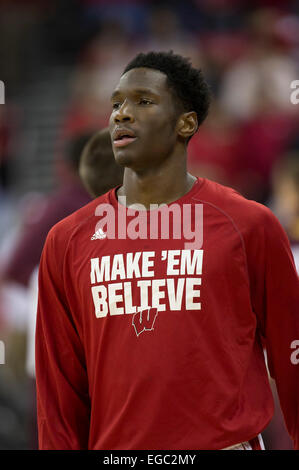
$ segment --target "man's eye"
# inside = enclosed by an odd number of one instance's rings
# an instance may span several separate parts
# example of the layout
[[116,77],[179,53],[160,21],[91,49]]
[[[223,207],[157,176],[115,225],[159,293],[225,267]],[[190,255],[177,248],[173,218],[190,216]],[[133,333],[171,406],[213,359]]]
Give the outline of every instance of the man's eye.
[[146,105],[154,103],[150,100],[146,99],[140,99],[139,104],[144,104]]

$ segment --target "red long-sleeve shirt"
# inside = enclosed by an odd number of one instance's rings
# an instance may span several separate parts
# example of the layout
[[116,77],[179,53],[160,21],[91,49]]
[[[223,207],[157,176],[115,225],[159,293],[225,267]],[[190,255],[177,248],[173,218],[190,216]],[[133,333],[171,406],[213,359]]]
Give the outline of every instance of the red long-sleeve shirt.
[[[38,410],[39,444],[41,449],[219,449],[253,438],[267,426],[273,414],[273,402],[263,355],[263,344],[267,349],[269,369],[276,382],[287,428],[299,450],[299,364],[291,360],[293,340],[299,340],[299,283],[287,237],[276,218],[266,207],[246,199],[231,189],[205,179],[199,179],[187,194],[167,207],[191,208],[190,213],[199,217],[196,207],[202,207],[203,234],[191,248],[186,245],[186,230],[181,238],[170,229],[169,237],[150,239],[149,230],[144,238],[130,239],[113,239],[107,225],[99,229],[99,221],[105,218],[110,223],[116,213],[115,235],[126,228],[132,238],[132,233],[149,227],[149,222],[139,219],[117,201],[115,188],[57,224],[49,233],[42,256],[39,275],[39,299],[36,334],[36,367]],[[193,217],[193,229],[202,230]],[[105,203],[108,211],[100,213]]]

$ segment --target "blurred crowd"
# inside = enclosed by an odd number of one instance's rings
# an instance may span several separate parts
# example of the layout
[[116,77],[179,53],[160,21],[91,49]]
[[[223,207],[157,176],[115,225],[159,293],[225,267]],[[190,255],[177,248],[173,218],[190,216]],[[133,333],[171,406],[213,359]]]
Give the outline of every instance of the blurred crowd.
[[[93,197],[83,186],[78,173],[78,160],[85,144],[95,132],[106,127],[111,110],[110,95],[124,67],[138,52],[154,50],[173,51],[190,58],[194,66],[201,68],[212,89],[213,101],[209,116],[188,146],[189,171],[193,174],[206,177],[234,188],[246,197],[269,206],[282,223],[289,237],[299,272],[299,104],[291,102],[292,83],[299,78],[299,0],[218,0],[162,1],[138,0],[2,0],[0,4],[0,79],[5,83],[5,104],[0,105],[0,340],[5,342],[6,364],[0,366],[0,449],[33,449],[37,447],[36,434],[34,380],[34,315],[36,296],[36,279],[39,259],[47,231],[59,220],[88,202]],[[30,128],[24,104],[27,94],[38,89],[39,83],[61,68],[65,71],[58,84],[66,92],[55,135],[49,137],[52,147],[50,163],[46,168],[53,176],[48,186],[36,170],[46,165],[45,157],[36,144],[40,138],[40,128]],[[267,448],[288,449],[293,446],[284,428],[274,384],[272,384],[277,408],[273,421],[263,435]],[[39,95],[40,119],[51,119],[48,106],[43,106],[44,95]],[[102,166],[103,182],[106,170],[105,161]],[[50,94],[52,83],[49,77],[47,85]]]

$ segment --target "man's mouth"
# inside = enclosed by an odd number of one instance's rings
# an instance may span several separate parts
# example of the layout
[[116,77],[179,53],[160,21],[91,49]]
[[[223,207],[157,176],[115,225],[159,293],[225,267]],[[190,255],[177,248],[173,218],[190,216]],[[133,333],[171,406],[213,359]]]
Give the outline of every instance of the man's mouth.
[[121,137],[113,140],[113,143],[115,147],[121,147],[125,146],[129,144],[137,139],[137,137],[132,137],[124,135],[124,136]]
[[132,130],[123,128],[124,129],[116,129],[113,134],[113,143],[115,147],[123,147],[130,144],[131,143],[137,139],[136,135],[135,134]]

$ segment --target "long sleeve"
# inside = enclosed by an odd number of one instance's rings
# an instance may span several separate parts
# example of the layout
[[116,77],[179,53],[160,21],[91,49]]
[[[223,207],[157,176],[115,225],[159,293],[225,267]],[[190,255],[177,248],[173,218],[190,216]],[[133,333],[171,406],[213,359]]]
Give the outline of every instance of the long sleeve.
[[269,371],[276,384],[281,406],[288,431],[294,442],[295,449],[299,449],[299,365],[290,359],[293,352],[292,343],[299,340],[299,281],[287,236],[276,217],[266,208],[263,212],[263,219],[259,223],[247,247],[247,256],[250,279],[252,304],[258,319],[258,324],[263,342],[266,349]]
[[84,353],[84,349],[68,304],[64,288],[63,269],[64,249],[55,237],[55,230],[50,230],[41,259],[39,271],[39,292],[36,331],[36,367],[37,401],[39,444],[39,449],[87,449],[88,445],[90,410],[90,406],[88,394],[88,384]]

